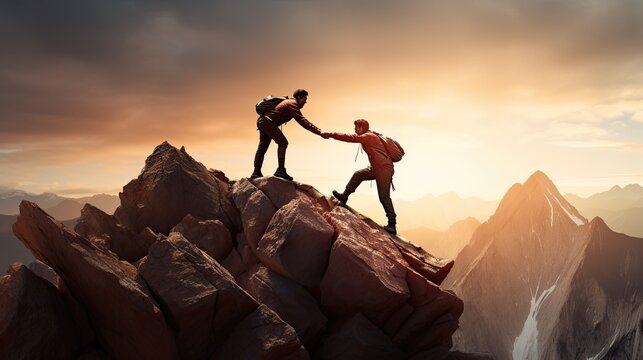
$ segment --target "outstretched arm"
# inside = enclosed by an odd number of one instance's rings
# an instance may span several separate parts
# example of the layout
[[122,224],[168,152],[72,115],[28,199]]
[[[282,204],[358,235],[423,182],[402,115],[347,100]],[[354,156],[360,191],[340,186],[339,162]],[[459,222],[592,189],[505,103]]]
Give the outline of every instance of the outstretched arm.
[[302,127],[311,132],[317,135],[321,135],[322,132],[320,128],[317,127],[304,117],[300,110],[297,106],[293,104],[294,105],[288,106],[288,110],[290,114]]
[[360,143],[362,138],[358,135],[354,134],[347,134],[339,133],[333,132],[335,133],[322,133],[321,136],[327,139],[328,138],[332,138],[341,141],[345,142]]

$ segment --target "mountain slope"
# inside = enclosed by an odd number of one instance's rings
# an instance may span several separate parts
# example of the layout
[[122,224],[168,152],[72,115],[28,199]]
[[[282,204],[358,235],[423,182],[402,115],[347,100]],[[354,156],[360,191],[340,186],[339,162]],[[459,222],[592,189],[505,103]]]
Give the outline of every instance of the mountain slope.
[[490,352],[499,359],[536,359],[540,357],[544,334],[548,334],[553,326],[553,314],[558,313],[575,269],[578,265],[584,244],[577,230],[588,222],[560,194],[549,178],[543,172],[535,172],[525,183],[512,186],[501,202],[495,214],[475,232],[469,245],[462,250],[452,271],[445,281],[445,286],[454,290],[465,302],[465,310],[461,319],[462,327],[454,336],[456,347],[462,350],[473,349]]
[[616,358],[635,359],[643,357],[643,340],[640,335],[643,330],[643,263],[640,258],[643,253],[643,239],[612,232],[601,218],[594,218],[588,229],[588,243],[582,256],[582,261],[573,278],[570,293],[560,313],[559,320],[555,327],[548,345],[545,358],[556,359],[580,358],[587,359]]

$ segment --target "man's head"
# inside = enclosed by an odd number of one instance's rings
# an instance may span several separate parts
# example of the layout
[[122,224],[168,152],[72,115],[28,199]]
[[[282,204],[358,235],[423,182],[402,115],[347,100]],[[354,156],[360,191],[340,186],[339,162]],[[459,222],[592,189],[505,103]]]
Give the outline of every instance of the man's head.
[[354,121],[355,129],[355,133],[359,135],[361,135],[368,131],[369,129],[369,122],[363,119],[359,119]]
[[293,96],[297,103],[299,107],[299,108],[303,108],[307,101],[308,92],[306,90],[302,89],[298,89],[293,92]]

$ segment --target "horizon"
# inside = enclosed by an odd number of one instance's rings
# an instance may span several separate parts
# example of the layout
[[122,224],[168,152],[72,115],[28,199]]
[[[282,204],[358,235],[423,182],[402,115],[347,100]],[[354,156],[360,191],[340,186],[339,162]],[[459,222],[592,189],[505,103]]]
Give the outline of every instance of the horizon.
[[[323,130],[353,133],[353,119],[366,118],[373,129],[399,141],[407,155],[395,167],[393,200],[411,201],[429,195],[453,192],[464,198],[500,199],[513,184],[525,181],[534,171],[546,172],[562,193],[585,197],[627,184],[643,184],[643,34],[643,3],[625,0],[610,2],[526,2],[517,0],[459,1],[341,2],[254,1],[249,4],[192,2],[168,3],[89,0],[78,4],[13,2],[0,4],[0,35],[5,49],[0,55],[0,164],[3,170],[0,186],[35,193],[49,192],[74,198],[102,193],[116,194],[139,173],[152,149],[164,139],[210,168],[222,170],[231,180],[249,176],[258,140],[253,105],[266,95],[291,95],[294,89],[303,87],[311,93],[302,114]],[[312,185],[325,194],[342,189],[354,171],[368,164],[363,154],[355,161],[357,146],[317,137],[292,121],[282,128],[289,141],[286,167],[295,180]],[[263,172],[269,176],[277,166],[275,144],[267,152]],[[376,190],[364,183],[357,192],[376,197]]]

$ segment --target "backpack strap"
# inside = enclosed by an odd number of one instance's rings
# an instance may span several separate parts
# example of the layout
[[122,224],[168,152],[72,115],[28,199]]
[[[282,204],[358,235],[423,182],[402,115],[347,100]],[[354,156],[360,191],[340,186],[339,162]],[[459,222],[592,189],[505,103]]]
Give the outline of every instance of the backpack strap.
[[[389,152],[383,139],[381,134],[373,132],[377,135],[385,150],[390,161],[391,160],[392,162],[392,158]],[[396,191],[393,181],[392,177],[391,180],[391,186],[393,191]]]
[[386,146],[386,144],[383,139],[381,134],[374,132],[377,135],[385,150],[390,161],[391,160],[392,162],[392,158],[389,151],[388,150]]

